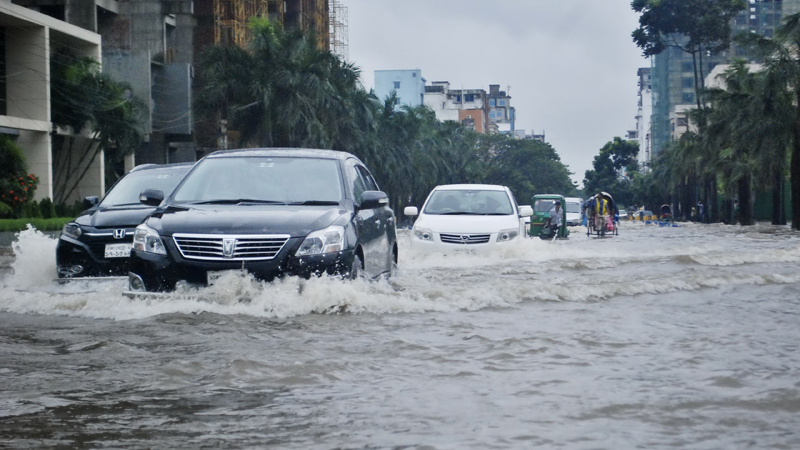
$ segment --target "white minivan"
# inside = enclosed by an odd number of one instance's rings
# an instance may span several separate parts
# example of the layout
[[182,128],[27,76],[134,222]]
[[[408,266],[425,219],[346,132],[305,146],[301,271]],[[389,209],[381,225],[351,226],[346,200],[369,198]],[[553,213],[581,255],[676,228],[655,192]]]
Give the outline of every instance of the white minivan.
[[467,184],[437,186],[432,190],[420,211],[415,207],[406,207],[403,213],[407,216],[418,216],[411,232],[411,247],[419,250],[435,252],[446,252],[454,250],[491,250],[523,238],[525,234],[525,225],[524,218],[533,215],[530,205],[518,206],[509,188],[497,185]]
[[569,226],[577,226],[581,225],[582,217],[581,213],[581,209],[583,201],[581,198],[569,197],[565,197],[566,209],[566,224]]

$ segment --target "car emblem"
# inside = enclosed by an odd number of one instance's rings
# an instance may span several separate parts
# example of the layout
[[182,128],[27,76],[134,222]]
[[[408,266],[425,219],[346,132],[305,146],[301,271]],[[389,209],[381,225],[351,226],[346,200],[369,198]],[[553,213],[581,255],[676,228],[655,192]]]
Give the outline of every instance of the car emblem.
[[223,256],[226,258],[232,258],[233,256],[236,240],[237,239],[231,238],[224,238],[223,241]]
[[468,235],[461,235],[460,237],[463,243],[464,242],[468,242],[470,240],[470,236]]
[[114,230],[113,230],[112,234],[115,239],[122,239],[124,238],[126,234],[126,230],[124,229],[116,229]]

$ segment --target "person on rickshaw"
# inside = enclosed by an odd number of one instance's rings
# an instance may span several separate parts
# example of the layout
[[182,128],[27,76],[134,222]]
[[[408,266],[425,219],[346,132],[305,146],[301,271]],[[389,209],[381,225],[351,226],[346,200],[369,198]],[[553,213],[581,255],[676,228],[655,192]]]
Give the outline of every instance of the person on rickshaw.
[[595,227],[601,236],[605,236],[607,225],[607,217],[609,213],[609,206],[608,202],[602,194],[603,193],[598,193],[595,198],[595,206],[594,210],[595,216]]
[[673,222],[673,217],[671,213],[671,207],[666,204],[661,206],[661,220],[665,222]]
[[591,196],[584,204],[584,206],[586,217],[587,236],[589,236],[594,232],[595,222],[595,196]]

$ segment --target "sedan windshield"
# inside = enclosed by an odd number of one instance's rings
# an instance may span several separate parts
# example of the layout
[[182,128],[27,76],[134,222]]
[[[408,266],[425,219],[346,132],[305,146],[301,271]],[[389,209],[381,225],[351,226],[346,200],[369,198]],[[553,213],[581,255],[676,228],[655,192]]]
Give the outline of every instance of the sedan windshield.
[[226,204],[338,204],[342,197],[342,184],[337,160],[287,157],[221,157],[203,160],[187,177],[185,182],[175,191],[174,200],[180,203]]
[[534,212],[549,212],[553,208],[555,201],[553,200],[541,199],[537,199],[534,204],[533,208]]
[[579,203],[567,203],[566,206],[566,212],[569,213],[580,213],[581,211],[581,204]]
[[511,215],[514,211],[509,196],[505,191],[483,190],[437,190],[432,193],[425,206],[424,213],[434,215]]
[[158,169],[144,170],[131,172],[124,177],[116,184],[112,188],[105,196],[100,204],[101,207],[131,206],[132,205],[143,206],[139,200],[139,196],[142,191],[146,189],[154,189],[163,191],[165,195],[169,195],[183,178],[190,167],[188,166],[183,169],[159,170]]

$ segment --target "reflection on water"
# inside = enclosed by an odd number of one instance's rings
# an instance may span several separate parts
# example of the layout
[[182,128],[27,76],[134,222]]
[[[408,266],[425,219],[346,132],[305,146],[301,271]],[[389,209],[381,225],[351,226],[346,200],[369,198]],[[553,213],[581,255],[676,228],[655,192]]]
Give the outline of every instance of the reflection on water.
[[264,448],[530,448],[534,446],[557,448],[798,448],[800,423],[800,326],[800,237],[783,227],[686,226],[674,229],[624,223],[620,237],[589,239],[576,228],[569,241],[547,242],[532,238],[492,256],[413,254],[401,241],[401,272],[394,280],[375,283],[288,279],[269,284],[232,276],[207,289],[183,293],[175,299],[130,300],[121,296],[122,282],[54,284],[54,241],[33,231],[23,232],[15,246],[16,259],[0,278],[0,447],[19,448]]

